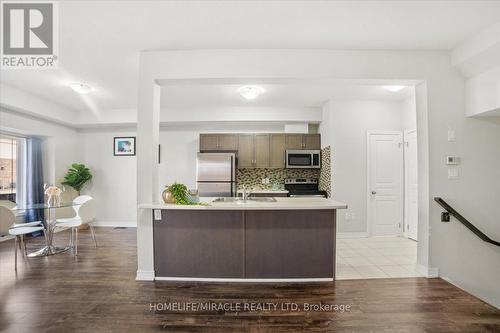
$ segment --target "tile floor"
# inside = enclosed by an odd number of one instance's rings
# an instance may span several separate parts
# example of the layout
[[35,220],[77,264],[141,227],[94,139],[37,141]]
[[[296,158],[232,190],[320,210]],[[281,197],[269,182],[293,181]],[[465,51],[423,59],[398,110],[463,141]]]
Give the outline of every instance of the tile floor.
[[382,278],[413,277],[423,276],[416,271],[417,242],[403,237],[369,237],[367,238],[341,239],[337,239],[337,256],[336,267],[337,279],[359,279]]

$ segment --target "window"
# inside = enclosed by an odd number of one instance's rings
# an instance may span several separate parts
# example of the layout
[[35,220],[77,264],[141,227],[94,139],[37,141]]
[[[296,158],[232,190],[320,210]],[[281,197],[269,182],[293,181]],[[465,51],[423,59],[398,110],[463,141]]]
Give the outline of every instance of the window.
[[16,138],[4,136],[0,136],[0,200],[5,200],[16,201],[17,188],[18,182],[17,180],[18,174],[17,170],[18,166],[18,139]]

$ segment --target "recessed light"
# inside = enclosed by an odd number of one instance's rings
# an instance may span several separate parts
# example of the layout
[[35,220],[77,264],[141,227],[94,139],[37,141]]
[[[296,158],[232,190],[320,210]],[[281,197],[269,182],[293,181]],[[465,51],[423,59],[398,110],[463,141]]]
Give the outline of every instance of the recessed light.
[[93,87],[87,84],[83,83],[74,82],[69,84],[70,88],[71,88],[76,92],[80,94],[86,94],[91,92],[95,90]]
[[385,89],[392,92],[396,92],[400,91],[406,87],[407,86],[397,85],[391,85],[387,86],[384,86],[384,90]]
[[252,100],[256,98],[265,91],[262,88],[258,86],[242,86],[244,87],[240,87],[238,90],[241,96],[245,98],[245,99]]

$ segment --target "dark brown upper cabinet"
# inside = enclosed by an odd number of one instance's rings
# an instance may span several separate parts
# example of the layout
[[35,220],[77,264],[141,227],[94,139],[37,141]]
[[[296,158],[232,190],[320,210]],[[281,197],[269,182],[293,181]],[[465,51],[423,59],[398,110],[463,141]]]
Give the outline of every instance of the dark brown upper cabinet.
[[221,151],[238,151],[238,168],[285,168],[285,154],[287,149],[299,149],[316,150],[321,149],[321,139],[319,134],[285,134],[277,133],[273,134],[261,133],[252,134],[200,134],[200,152]]
[[270,161],[269,163],[271,168],[285,168],[285,158],[286,145],[285,134],[271,134],[270,137],[270,158],[269,156]]
[[303,149],[303,135],[301,134],[286,134],[286,149]]
[[253,134],[239,134],[238,137],[238,161],[237,168],[252,168],[254,165],[254,149]]
[[321,148],[321,138],[320,134],[304,134],[303,137],[304,148],[302,149],[315,150],[320,150]]
[[236,151],[238,148],[238,134],[200,134],[200,142],[199,146],[200,152],[213,151]]
[[254,162],[255,160],[254,166],[257,168],[264,168],[269,167],[270,153],[270,134],[254,134]]
[[270,149],[270,134],[240,134],[238,137],[238,168],[264,168],[269,167]]
[[299,149],[316,150],[321,149],[321,143],[320,134],[286,134],[286,149],[294,149],[301,150]]

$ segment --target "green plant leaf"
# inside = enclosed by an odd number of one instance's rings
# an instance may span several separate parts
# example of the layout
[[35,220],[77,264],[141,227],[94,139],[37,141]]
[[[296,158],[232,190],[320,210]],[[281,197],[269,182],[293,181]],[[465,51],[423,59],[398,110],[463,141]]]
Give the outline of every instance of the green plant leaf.
[[92,179],[92,175],[89,168],[88,168],[83,164],[73,163],[64,177],[62,184],[67,185],[73,188],[78,192],[82,189],[85,184]]
[[179,183],[175,183],[167,187],[167,190],[171,193],[175,200],[176,204],[185,205],[196,205],[199,203],[191,202],[189,199],[188,193],[188,189],[186,185]]

